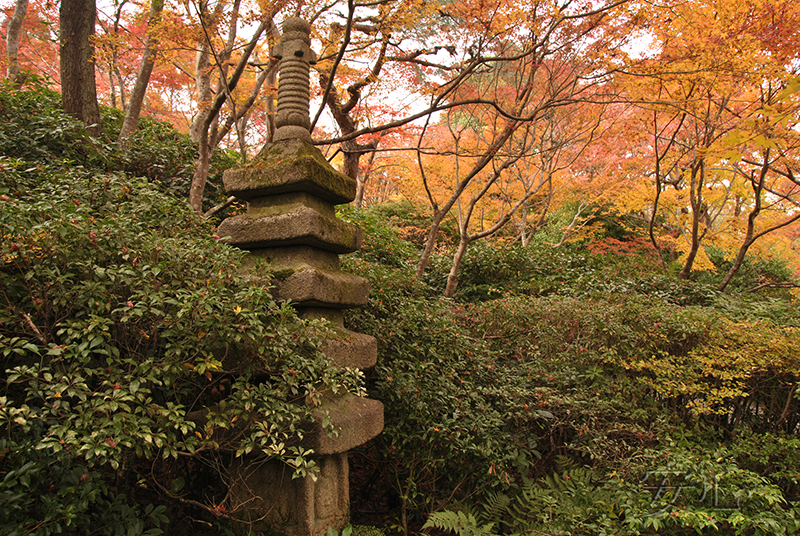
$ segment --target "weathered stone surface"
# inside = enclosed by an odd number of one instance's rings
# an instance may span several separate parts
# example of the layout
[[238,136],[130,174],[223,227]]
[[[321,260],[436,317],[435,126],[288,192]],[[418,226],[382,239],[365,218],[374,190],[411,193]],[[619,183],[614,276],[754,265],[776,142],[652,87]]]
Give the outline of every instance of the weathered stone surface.
[[324,319],[329,321],[334,324],[334,326],[343,329],[344,323],[344,311],[338,308],[324,307],[295,307],[299,316],[304,319]]
[[368,301],[369,287],[368,280],[349,273],[342,272],[332,273],[309,267],[291,274],[283,279],[275,281],[275,297],[281,300],[290,300],[301,306],[351,308],[365,305]]
[[242,509],[236,516],[243,517],[251,530],[293,536],[316,536],[326,534],[328,528],[341,529],[349,522],[349,470],[347,454],[338,454],[317,459],[317,464],[320,469],[316,482],[310,477],[292,479],[292,470],[280,461],[266,461],[254,456],[236,459],[231,467],[231,509]]
[[336,217],[334,205],[327,201],[306,192],[291,192],[289,193],[279,194],[256,198],[250,201],[248,207],[248,213],[259,216],[276,215],[289,212],[304,207],[312,208],[325,217],[332,218]]
[[272,215],[261,215],[249,212],[245,214],[225,219],[218,228],[218,234],[234,245],[244,248],[257,248],[287,245],[307,245],[338,253],[347,253],[359,250],[362,236],[361,230],[355,225],[322,215],[312,208],[291,205],[288,212]]
[[337,366],[363,369],[373,367],[377,361],[377,340],[371,336],[351,331],[344,328],[336,329],[336,337],[325,340],[322,349],[323,353]]
[[309,64],[316,64],[316,55],[310,47],[310,25],[306,21],[296,17],[291,17],[284,22],[280,43],[273,48],[272,55],[281,60],[277,111],[275,119],[276,131],[273,140],[299,138],[311,141],[310,131],[311,123],[309,117]]
[[252,249],[250,257],[245,259],[244,265],[246,269],[255,270],[264,262],[263,269],[273,273],[277,277],[284,277],[289,273],[311,267],[330,272],[340,272],[340,263],[338,254],[308,246],[281,246],[277,247]]
[[[341,453],[365,443],[379,434],[383,429],[384,424],[383,413],[383,404],[376,400],[349,395],[326,398],[321,407],[314,411],[316,419],[304,438],[302,442],[303,447],[313,449],[315,454],[322,456]],[[321,422],[328,415],[333,425],[338,431],[338,435],[331,437],[323,428]]]
[[300,191],[309,193],[335,204],[347,203],[355,199],[356,189],[355,180],[336,171],[327,161],[320,151],[309,142],[301,139],[286,139],[266,145],[254,160],[245,166],[226,171],[223,176],[224,185],[228,193],[242,199],[248,200],[269,195]]

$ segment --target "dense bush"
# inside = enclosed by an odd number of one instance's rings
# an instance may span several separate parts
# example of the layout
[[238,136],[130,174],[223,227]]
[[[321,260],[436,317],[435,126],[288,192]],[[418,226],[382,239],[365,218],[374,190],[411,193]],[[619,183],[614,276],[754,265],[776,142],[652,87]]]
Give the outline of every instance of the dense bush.
[[[288,305],[276,303],[269,292],[269,277],[249,278],[240,273],[241,253],[213,238],[214,229],[190,211],[185,202],[165,194],[145,180],[114,171],[117,162],[90,169],[64,162],[49,150],[68,155],[74,141],[42,143],[46,150],[0,155],[0,404],[0,534],[157,534],[169,523],[170,534],[196,534],[209,527],[220,532],[219,520],[237,518],[225,502],[225,472],[231,457],[255,450],[291,465],[299,475],[315,470],[314,462],[301,449],[290,446],[324,390],[361,392],[360,379],[355,372],[331,369],[318,349],[321,325],[300,321]],[[3,101],[49,99],[51,95],[4,95]],[[73,124],[53,107],[56,124]],[[69,134],[90,144],[78,130]]]
[[[369,207],[361,211],[361,215],[370,215],[376,217],[378,221],[383,222],[384,226],[389,225],[404,240],[420,248],[424,246],[428,235],[431,215],[429,206],[403,199]],[[452,215],[447,215],[442,222],[437,239],[437,243],[451,246],[458,243],[459,236],[456,218]]]
[[538,481],[528,480],[516,494],[491,493],[477,508],[466,506],[459,510],[434,513],[428,519],[426,527],[437,527],[463,535],[521,535],[525,534],[572,535],[719,534],[790,535],[800,528],[799,511],[787,507],[780,489],[758,473],[742,468],[725,447],[707,445],[705,452],[698,452],[696,442],[673,441],[671,450],[644,450],[635,459],[624,475],[574,467],[557,471]]
[[[729,284],[730,290],[737,291],[747,291],[755,288],[777,284],[778,285],[795,281],[795,276],[785,262],[775,259],[767,259],[756,256],[750,255],[745,257],[743,263]],[[718,248],[709,247],[707,251],[709,258],[715,264],[717,274],[725,274],[729,271],[733,264],[734,255]],[[713,274],[705,273],[701,276],[707,278],[713,278]]]
[[[496,366],[494,354],[460,325],[448,302],[439,298],[429,298],[418,295],[419,283],[397,270],[390,272],[356,262],[351,265],[370,277],[374,285],[373,297],[366,308],[348,314],[348,320],[356,329],[378,337],[380,361],[371,375],[370,395],[384,401],[386,426],[380,440],[385,460],[386,478],[401,499],[404,526],[408,526],[410,514],[446,504],[455,498],[468,496],[483,488],[510,484],[509,470],[538,456],[538,429],[545,413],[527,403],[536,395],[527,384],[527,379],[509,368]],[[476,473],[476,466],[484,469]]]
[[[797,460],[799,444],[795,438],[800,406],[793,396],[800,373],[792,350],[798,343],[794,329],[775,323],[789,318],[796,305],[784,299],[761,300],[716,292],[714,282],[681,281],[663,271],[660,261],[634,240],[604,239],[598,243],[570,244],[560,247],[477,244],[466,260],[456,301],[440,299],[439,280],[449,260],[442,254],[421,282],[404,263],[393,263],[392,252],[408,249],[381,219],[366,221],[379,239],[345,263],[350,269],[370,278],[373,289],[368,307],[347,314],[352,327],[378,337],[380,361],[370,377],[369,392],[386,403],[387,427],[379,442],[378,471],[395,492],[403,527],[411,527],[427,513],[447,506],[452,509],[430,517],[427,525],[466,534],[788,534],[797,530]],[[750,453],[744,445],[761,444],[763,454]]]
[[[100,139],[89,138],[82,124],[62,111],[60,95],[49,89],[38,78],[31,76],[26,83],[26,89],[18,90],[3,86],[0,92],[0,154],[33,164],[74,166],[79,165],[90,171],[123,172],[130,176],[147,178],[150,183],[158,186],[161,191],[182,199],[187,198],[197,157],[197,147],[187,134],[180,133],[167,123],[152,118],[142,117],[126,148],[117,147],[116,141],[124,116],[120,109],[101,107],[103,130]],[[226,198],[221,184],[223,171],[239,163],[239,157],[232,151],[218,149],[213,152],[204,203],[210,208]]]
[[34,85],[32,90],[17,91],[4,84],[0,85],[0,155],[6,155],[23,160],[32,164],[52,164],[59,161],[73,162],[86,166],[104,164],[104,150],[91,142],[83,129],[83,125],[72,117],[62,112],[59,94],[46,88],[37,78],[31,78],[30,83]]
[[[196,143],[191,140],[188,134],[178,132],[168,123],[147,117],[141,117],[137,129],[128,140],[128,145],[123,149],[119,149],[114,142],[119,134],[124,116],[123,111],[113,108],[103,108],[102,112],[105,140],[113,154],[112,166],[119,170],[136,177],[145,177],[152,183],[158,184],[164,192],[182,199],[187,198],[198,154]],[[204,203],[207,209],[223,201],[226,197],[222,184],[222,171],[240,163],[239,157],[235,152],[218,148],[213,152],[204,197]]]

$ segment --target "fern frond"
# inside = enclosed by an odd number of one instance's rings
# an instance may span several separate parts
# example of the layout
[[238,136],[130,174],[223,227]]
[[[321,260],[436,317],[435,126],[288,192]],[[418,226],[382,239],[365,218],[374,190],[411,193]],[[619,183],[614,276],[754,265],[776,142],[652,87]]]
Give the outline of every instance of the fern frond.
[[422,529],[432,527],[455,533],[459,536],[498,536],[491,531],[495,523],[490,523],[480,526],[477,520],[473,514],[466,514],[463,512],[445,511],[432,513],[424,525]]
[[511,501],[511,499],[505,494],[497,492],[498,493],[489,493],[483,505],[483,514],[481,517],[486,521],[499,521],[503,519],[508,512],[508,507]]

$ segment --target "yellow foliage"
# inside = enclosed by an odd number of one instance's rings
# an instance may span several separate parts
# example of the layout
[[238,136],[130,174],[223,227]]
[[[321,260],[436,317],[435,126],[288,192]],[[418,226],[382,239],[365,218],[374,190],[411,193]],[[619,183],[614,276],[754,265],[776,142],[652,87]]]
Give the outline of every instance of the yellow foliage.
[[[694,262],[692,266],[692,271],[701,271],[706,270],[716,272],[716,268],[715,266],[706,253],[704,248],[701,244],[696,254]],[[687,241],[683,240],[677,242],[677,251],[682,254],[687,254],[690,250],[690,245]]]
[[628,365],[632,369],[647,374],[647,380],[656,391],[669,398],[681,398],[686,401],[686,407],[698,413],[726,413],[730,410],[727,404],[733,400],[761,394],[757,392],[760,385],[758,378],[780,376],[797,379],[800,374],[800,358],[796,351],[800,338],[800,332],[792,328],[777,328],[767,324],[753,323],[739,323],[721,319],[719,325],[713,328],[710,341],[684,355],[653,355],[651,360],[639,360]]

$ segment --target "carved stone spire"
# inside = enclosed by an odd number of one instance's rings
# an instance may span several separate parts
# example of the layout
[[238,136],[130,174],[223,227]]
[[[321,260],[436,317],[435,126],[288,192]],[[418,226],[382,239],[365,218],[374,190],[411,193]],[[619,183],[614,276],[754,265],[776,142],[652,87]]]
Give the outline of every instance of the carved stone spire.
[[297,138],[311,142],[309,111],[309,103],[310,85],[309,81],[310,65],[316,64],[316,55],[310,47],[310,25],[303,19],[292,17],[284,22],[280,43],[273,48],[273,56],[281,60],[279,66],[279,81],[277,111],[275,120],[276,131],[273,137],[274,141]]

